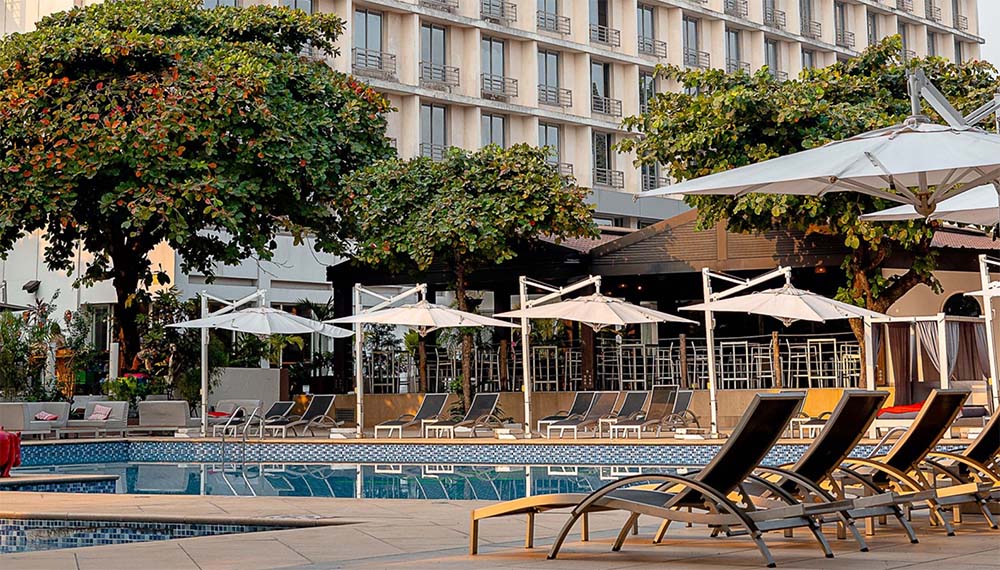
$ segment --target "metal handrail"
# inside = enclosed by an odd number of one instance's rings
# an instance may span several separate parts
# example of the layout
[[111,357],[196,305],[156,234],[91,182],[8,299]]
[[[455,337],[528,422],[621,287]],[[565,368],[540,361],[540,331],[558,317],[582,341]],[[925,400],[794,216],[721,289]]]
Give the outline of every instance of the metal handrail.
[[615,188],[624,188],[624,172],[609,169],[595,168],[593,170],[594,185]]
[[725,0],[724,5],[724,11],[726,14],[738,17],[746,17],[749,12],[747,0]]
[[594,94],[592,97],[592,111],[602,114],[617,117],[622,115],[622,102],[619,100]]
[[480,17],[489,21],[500,24],[507,25],[517,20],[517,6],[512,2],[501,0],[480,0]]
[[955,14],[953,19],[954,23],[954,27],[962,31],[968,31],[969,27],[969,21],[967,17],[961,14]]
[[640,35],[638,38],[638,53],[646,55],[650,55],[661,58],[666,58],[668,53],[668,44],[662,40],[658,40],[654,38]]
[[751,71],[750,63],[734,59],[727,58],[726,65],[727,73],[735,73],[738,71],[742,71],[748,73]]
[[352,52],[353,56],[353,66],[355,72],[363,74],[367,73],[385,77],[390,77],[396,75],[397,65],[395,55],[377,50],[358,48],[353,48]]
[[784,11],[773,8],[765,8],[763,22],[766,25],[780,29],[784,29],[786,26],[786,14]]
[[896,0],[896,9],[908,12],[913,12],[913,5],[912,0]]
[[942,19],[942,11],[940,7],[935,4],[934,0],[925,0],[925,15],[927,19],[937,22],[940,22]]
[[538,103],[548,105],[562,107],[572,107],[572,91],[568,89],[558,87],[544,84],[538,84]]
[[571,19],[556,13],[539,10],[536,13],[536,25],[538,30],[566,35],[571,34]]
[[420,156],[430,158],[435,161],[442,160],[447,153],[448,147],[447,145],[428,143],[420,143]]
[[685,67],[706,68],[710,67],[710,53],[690,48],[685,48],[683,51],[683,60]]
[[458,67],[424,61],[420,61],[420,77],[421,85],[429,87],[444,87],[448,88],[460,86],[460,71]]
[[419,0],[419,5],[427,7],[437,9],[448,12],[454,12],[458,10],[459,6],[459,0]]
[[867,456],[868,459],[878,456],[878,453],[883,446],[887,443],[890,436],[898,432],[906,432],[908,428],[897,426],[889,429],[886,433],[870,452]]
[[502,75],[483,73],[481,76],[481,92],[484,97],[504,98],[517,97],[518,91],[517,80],[513,78]]
[[590,26],[590,41],[603,44],[613,47],[620,47],[621,43],[620,36],[620,30],[597,24],[592,23]]
[[801,34],[812,39],[819,39],[822,35],[822,27],[821,23],[804,18],[801,20]]
[[852,48],[855,46],[855,35],[853,32],[842,29],[836,29],[836,45],[841,47]]

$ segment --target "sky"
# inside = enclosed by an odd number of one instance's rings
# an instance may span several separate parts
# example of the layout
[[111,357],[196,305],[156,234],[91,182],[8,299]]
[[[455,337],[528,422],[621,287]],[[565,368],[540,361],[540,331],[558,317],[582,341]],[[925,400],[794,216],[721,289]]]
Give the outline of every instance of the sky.
[[985,38],[986,42],[982,49],[982,57],[1000,68],[1000,0],[979,0],[979,13],[980,35]]

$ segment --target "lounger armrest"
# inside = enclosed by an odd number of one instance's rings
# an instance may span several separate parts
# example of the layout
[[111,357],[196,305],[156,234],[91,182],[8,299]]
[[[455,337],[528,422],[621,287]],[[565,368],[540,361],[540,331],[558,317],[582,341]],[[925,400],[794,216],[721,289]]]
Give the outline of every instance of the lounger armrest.
[[858,473],[852,468],[855,466],[865,467],[884,474],[898,484],[904,486],[903,491],[917,492],[925,488],[913,478],[899,470],[879,462],[868,459],[854,458],[847,458],[838,469],[852,474],[853,477],[858,478]]
[[821,487],[815,482],[805,478],[789,470],[777,467],[759,466],[756,471],[784,478],[789,480],[813,494],[828,502],[836,500],[829,492]]
[[970,474],[982,481],[1000,484],[1000,474],[979,463],[959,454],[944,452],[930,452],[925,459],[926,462],[936,466],[941,465],[937,460],[949,460],[966,467],[970,470]]

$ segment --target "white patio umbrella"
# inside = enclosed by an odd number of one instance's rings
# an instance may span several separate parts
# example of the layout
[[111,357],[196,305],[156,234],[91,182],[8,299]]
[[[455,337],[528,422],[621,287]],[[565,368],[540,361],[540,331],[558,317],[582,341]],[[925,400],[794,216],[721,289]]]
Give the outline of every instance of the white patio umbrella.
[[173,328],[192,328],[197,329],[214,328],[259,335],[288,334],[306,334],[317,333],[333,338],[344,338],[353,335],[352,331],[296,315],[271,307],[251,307],[227,313],[168,325]]
[[386,324],[412,327],[422,336],[441,328],[491,326],[518,328],[518,325],[505,321],[455,309],[422,300],[418,302],[330,320],[325,322],[338,324],[357,323]]
[[682,307],[681,310],[692,311],[734,312],[770,316],[782,321],[786,326],[795,321],[802,320],[817,322],[842,319],[883,317],[880,313],[831,299],[806,290],[796,288],[789,283],[781,287],[748,294],[720,299],[715,301]]
[[816,148],[644,192],[640,196],[726,195],[739,196],[750,193],[784,194],[820,196],[830,192],[853,191],[911,205],[922,215],[932,214],[939,203],[981,185],[1000,181],[1000,136],[972,126],[949,126],[930,123],[926,117],[915,116],[898,125],[865,133]]
[[[1000,201],[998,201],[998,190],[992,185],[983,185],[975,188],[939,203],[935,211],[926,218],[930,220],[985,226],[993,226],[1000,223]],[[867,221],[902,221],[922,218],[911,204],[862,215],[861,219]]]
[[529,308],[510,311],[494,315],[503,318],[555,319],[581,322],[597,330],[610,326],[663,322],[670,322],[690,324],[699,324],[692,320],[633,304],[620,299],[605,296],[599,293],[593,294]]

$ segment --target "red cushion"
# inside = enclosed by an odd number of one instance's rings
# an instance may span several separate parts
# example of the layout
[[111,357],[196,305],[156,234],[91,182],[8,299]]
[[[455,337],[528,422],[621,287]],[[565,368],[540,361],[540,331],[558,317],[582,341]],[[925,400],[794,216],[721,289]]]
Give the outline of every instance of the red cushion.
[[883,408],[878,412],[878,416],[889,413],[898,414],[918,412],[922,409],[924,402],[921,402],[913,404],[895,406]]
[[231,414],[225,412],[211,411],[207,413],[209,417],[222,418],[229,417]]
[[35,420],[42,421],[54,421],[58,419],[59,415],[52,414],[46,411],[39,411],[34,417]]

